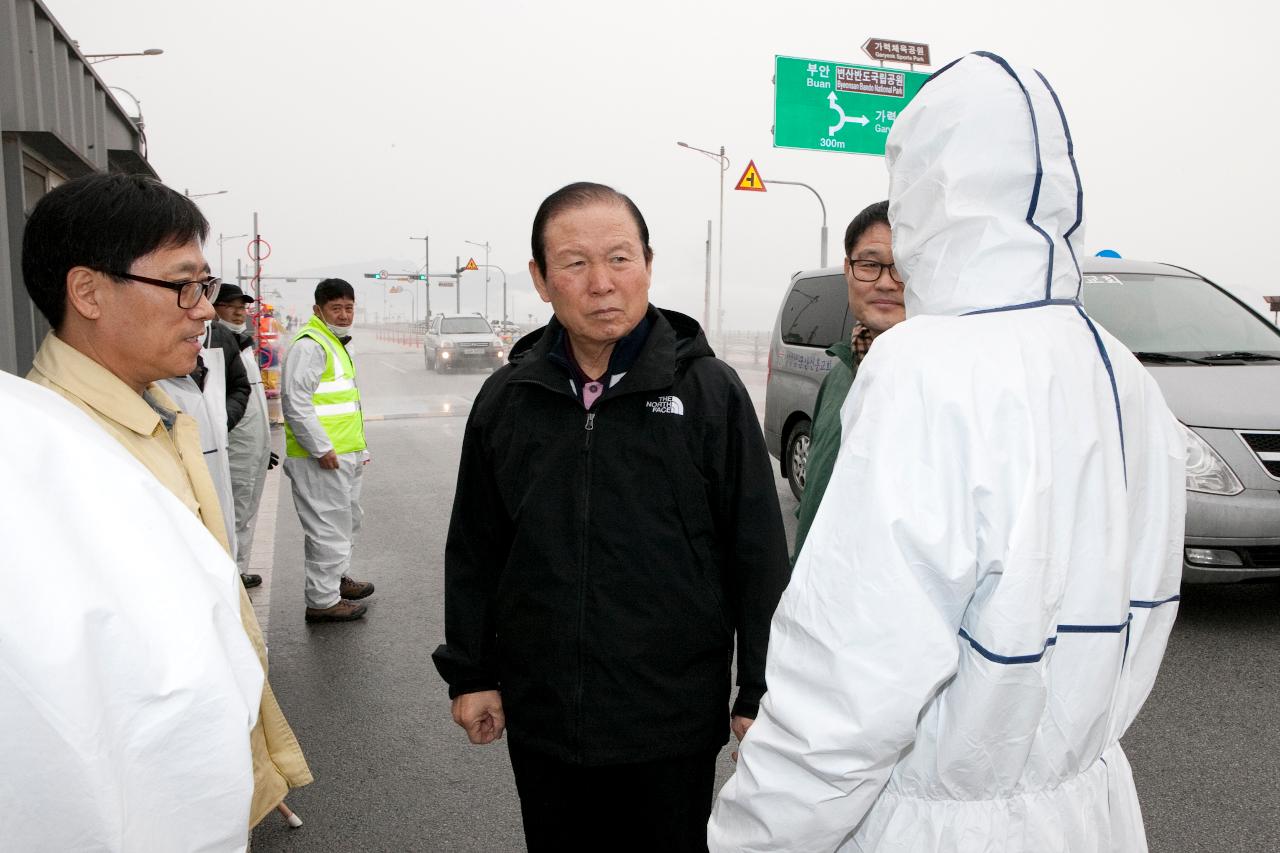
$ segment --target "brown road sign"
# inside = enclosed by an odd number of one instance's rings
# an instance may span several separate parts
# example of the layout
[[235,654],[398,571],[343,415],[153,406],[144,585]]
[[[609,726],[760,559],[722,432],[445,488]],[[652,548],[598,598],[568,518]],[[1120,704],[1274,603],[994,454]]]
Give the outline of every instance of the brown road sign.
[[870,38],[862,46],[863,51],[874,60],[881,61],[891,61],[919,65],[930,65],[929,45],[925,44],[908,42],[879,38]]

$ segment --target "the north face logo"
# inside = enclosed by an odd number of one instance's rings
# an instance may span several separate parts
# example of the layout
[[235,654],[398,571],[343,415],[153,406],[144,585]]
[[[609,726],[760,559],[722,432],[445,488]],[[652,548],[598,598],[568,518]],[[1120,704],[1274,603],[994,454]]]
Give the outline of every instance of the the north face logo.
[[680,415],[684,415],[684,407],[682,401],[677,396],[662,396],[655,400],[646,402],[646,406],[652,411],[656,413]]

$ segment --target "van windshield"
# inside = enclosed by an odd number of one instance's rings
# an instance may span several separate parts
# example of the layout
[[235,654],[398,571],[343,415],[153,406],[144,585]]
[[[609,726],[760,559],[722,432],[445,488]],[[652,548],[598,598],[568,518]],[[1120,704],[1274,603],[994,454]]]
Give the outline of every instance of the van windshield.
[[441,322],[441,334],[486,334],[492,331],[487,321],[480,317],[465,318],[443,318]]
[[1270,323],[1249,311],[1220,289],[1198,278],[1152,274],[1115,273],[1111,274],[1085,274],[1082,299],[1088,314],[1134,352],[1174,354],[1194,358],[1225,353],[1251,353],[1280,356],[1280,331]]

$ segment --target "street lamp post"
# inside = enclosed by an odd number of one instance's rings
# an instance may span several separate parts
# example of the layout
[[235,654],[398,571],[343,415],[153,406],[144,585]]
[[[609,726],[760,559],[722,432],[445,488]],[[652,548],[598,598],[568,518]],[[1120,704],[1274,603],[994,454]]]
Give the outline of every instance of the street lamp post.
[[142,112],[140,101],[131,91],[119,86],[109,86],[107,89],[122,92],[127,95],[135,104],[137,116],[129,116],[126,110],[126,116],[137,126],[140,131],[145,129],[145,124]]
[[[719,225],[717,275],[717,303],[716,334],[718,338],[723,338],[723,253],[724,243],[723,239],[724,223],[724,176],[729,167],[730,161],[725,155],[724,145],[720,146],[719,154],[678,141],[676,145],[701,153],[718,161],[720,167],[719,190]],[[705,300],[709,302],[709,292]]]
[[803,187],[811,191],[819,201],[822,213],[822,221],[820,245],[820,266],[824,268],[827,266],[828,248],[828,239],[827,216],[825,204],[817,191],[811,186],[802,182],[771,179],[764,181],[765,185],[776,184],[793,185]]
[[497,269],[502,275],[503,304],[502,319],[505,324],[508,318],[507,307],[507,278],[504,269],[497,265],[485,264],[480,266],[486,267],[486,274],[488,268]]
[[486,268],[485,277],[485,284],[484,299],[485,305],[484,314],[487,321],[488,319],[489,306],[488,301],[489,272],[488,274],[490,246],[488,241],[481,243],[473,241],[463,240],[467,243],[485,249],[485,263],[482,265]]
[[223,246],[226,241],[250,236],[247,234],[229,235],[225,236],[220,232],[217,239],[219,247],[219,258],[220,262],[219,269],[219,278],[225,278],[224,269],[225,263]]
[[429,292],[430,282],[429,277],[430,273],[429,266],[429,235],[421,237],[408,237],[412,240],[420,240],[424,242],[424,261],[423,274],[428,277],[423,279],[424,289],[424,318],[429,324],[431,315],[430,304],[430,296]]
[[219,195],[227,194],[228,190],[224,189],[216,191],[203,193],[198,193],[194,194],[190,193],[189,189],[184,189],[184,195],[190,199],[194,199]]
[[98,54],[82,54],[82,57],[91,64],[95,64],[123,57],[152,56],[160,55],[164,53],[164,49],[154,48],[150,48],[139,52],[110,53]]

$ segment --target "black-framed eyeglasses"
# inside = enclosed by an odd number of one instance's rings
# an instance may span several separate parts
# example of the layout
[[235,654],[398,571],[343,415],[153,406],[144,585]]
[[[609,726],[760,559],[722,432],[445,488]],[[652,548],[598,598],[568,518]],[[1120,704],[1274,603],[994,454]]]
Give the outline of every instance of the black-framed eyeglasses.
[[888,269],[891,279],[900,285],[903,281],[895,264],[884,264],[874,260],[860,259],[850,261],[855,279],[864,282],[876,282],[880,277],[884,269]]
[[211,303],[215,302],[222,284],[221,279],[211,276],[202,279],[174,282],[126,273],[108,272],[107,274],[115,277],[166,288],[177,292],[177,303],[179,308],[187,310],[197,307],[202,295]]

